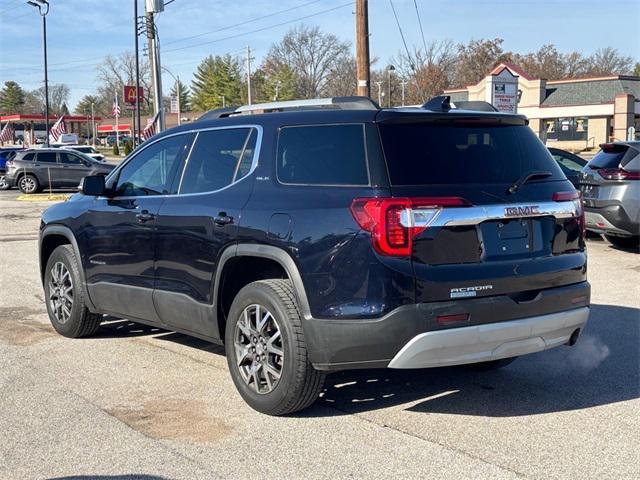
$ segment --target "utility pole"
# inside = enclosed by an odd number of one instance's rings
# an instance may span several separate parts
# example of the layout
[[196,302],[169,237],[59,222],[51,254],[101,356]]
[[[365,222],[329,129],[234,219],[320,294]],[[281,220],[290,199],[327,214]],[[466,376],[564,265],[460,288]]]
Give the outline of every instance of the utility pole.
[[134,28],[135,50],[135,70],[136,80],[135,84],[136,88],[136,92],[135,115],[136,115],[135,130],[133,134],[133,144],[135,149],[141,137],[141,123],[140,100],[139,96],[140,84],[139,54],[139,33],[138,0],[133,0],[134,8]]
[[251,105],[252,104],[251,81],[251,50],[249,46],[247,46],[246,48],[246,52],[247,58],[246,56],[247,66],[247,78],[248,100],[248,104]]
[[370,97],[370,67],[369,44],[368,9],[368,0],[356,0],[356,56],[357,64],[356,68],[357,76],[357,95]]
[[154,20],[154,13],[163,11],[164,5],[162,1],[150,0],[146,0],[145,5],[145,11],[149,54],[152,77],[152,84],[154,93],[153,97],[154,114],[158,114],[158,133],[165,130],[165,121],[162,102],[162,88],[160,70],[161,69],[159,52],[157,42],[157,35]]
[[44,76],[45,98],[45,126],[46,124],[45,142],[46,148],[49,148],[49,102],[48,79],[47,41],[46,17],[49,11],[49,2],[46,0],[38,0],[34,1],[30,0],[26,2],[31,6],[38,8],[38,12],[42,18],[43,32],[44,63]]

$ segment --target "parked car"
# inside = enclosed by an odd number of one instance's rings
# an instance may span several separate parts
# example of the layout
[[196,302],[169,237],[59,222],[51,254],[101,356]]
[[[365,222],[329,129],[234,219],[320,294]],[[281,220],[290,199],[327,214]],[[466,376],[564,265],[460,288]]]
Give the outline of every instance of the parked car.
[[76,151],[84,154],[94,159],[102,162],[106,161],[105,156],[92,146],[86,145],[69,145],[64,147],[64,148]]
[[80,191],[67,202],[50,207],[42,216],[39,247],[44,296],[52,325],[62,336],[81,337],[95,333],[105,313],[183,333],[225,345],[231,376],[241,396],[254,410],[273,415],[288,414],[312,405],[321,391],[326,372],[358,368],[423,368],[480,363],[484,369],[503,367],[517,356],[576,342],[589,316],[590,288],[587,278],[583,212],[577,192],[521,115],[453,109],[447,97],[437,97],[421,108],[381,109],[368,98],[349,97],[255,105],[209,112],[197,122],[163,131],[143,144],[108,175],[85,177]]
[[587,161],[579,156],[568,151],[551,147],[548,149],[562,170],[566,177],[570,180],[574,187],[579,188],[579,182],[580,174],[585,165],[587,165]]
[[6,174],[6,162],[14,157],[16,153],[23,148],[20,146],[13,146],[9,147],[0,147],[0,190],[6,190],[10,188],[10,185],[6,182],[5,178]]
[[13,159],[7,162],[6,183],[11,186],[18,186],[23,193],[35,193],[44,188],[77,188],[84,177],[90,175],[106,175],[113,169],[113,165],[99,162],[79,152],[67,151],[63,149],[50,149],[40,148],[25,150],[17,153]]
[[585,204],[586,226],[591,231],[603,234],[614,245],[627,248],[637,248],[640,243],[640,140],[631,142],[614,142],[600,145],[601,149],[583,169],[580,178],[580,188],[583,194]]

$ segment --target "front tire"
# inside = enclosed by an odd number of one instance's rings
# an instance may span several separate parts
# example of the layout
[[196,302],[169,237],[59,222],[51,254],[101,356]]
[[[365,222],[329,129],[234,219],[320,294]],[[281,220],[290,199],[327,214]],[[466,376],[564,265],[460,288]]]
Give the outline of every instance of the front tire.
[[620,237],[619,236],[605,235],[605,238],[613,245],[620,248],[631,249],[637,249],[640,244],[640,236]]
[[33,194],[38,192],[40,188],[40,185],[38,180],[35,176],[30,174],[26,174],[21,177],[18,182],[18,186],[22,193],[27,194]]
[[73,249],[70,245],[61,245],[54,250],[48,260],[45,272],[44,284],[46,305],[51,323],[55,330],[63,336],[71,338],[78,338],[92,335],[98,329],[103,315],[91,313],[86,304],[87,295],[80,276],[80,266]]
[[10,189],[10,185],[9,185],[6,180],[6,176],[3,172],[1,175],[0,173],[0,191]]
[[232,379],[241,396],[253,409],[268,415],[284,415],[305,409],[315,402],[323,387],[325,374],[315,369],[310,363],[298,306],[291,282],[287,280],[272,279],[254,282],[241,289],[231,305],[225,335],[225,344],[227,360]]

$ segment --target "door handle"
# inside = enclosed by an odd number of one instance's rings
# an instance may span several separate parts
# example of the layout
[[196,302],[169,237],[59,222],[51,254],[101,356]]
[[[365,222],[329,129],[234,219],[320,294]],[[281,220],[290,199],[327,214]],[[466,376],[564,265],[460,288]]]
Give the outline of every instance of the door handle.
[[233,223],[233,217],[229,216],[224,212],[220,212],[219,216],[214,217],[214,222],[218,225],[222,226],[227,225]]
[[137,214],[136,217],[138,221],[138,222],[143,223],[150,221],[154,219],[155,219],[155,215],[148,212],[148,210],[143,210],[143,211]]

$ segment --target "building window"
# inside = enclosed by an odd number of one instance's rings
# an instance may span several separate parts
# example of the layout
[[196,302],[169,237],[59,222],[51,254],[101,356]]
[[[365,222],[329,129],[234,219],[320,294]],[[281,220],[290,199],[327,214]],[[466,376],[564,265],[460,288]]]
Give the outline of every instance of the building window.
[[565,117],[561,118],[544,120],[545,133],[547,140],[570,141],[586,141],[588,137],[588,117]]

